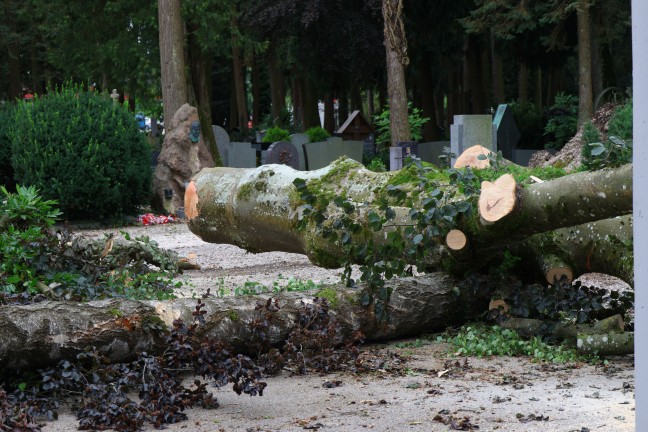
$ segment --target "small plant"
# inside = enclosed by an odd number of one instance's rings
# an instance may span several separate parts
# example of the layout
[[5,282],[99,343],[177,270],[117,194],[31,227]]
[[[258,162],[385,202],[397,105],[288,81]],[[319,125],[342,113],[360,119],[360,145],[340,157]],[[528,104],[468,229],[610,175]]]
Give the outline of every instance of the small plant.
[[[384,143],[389,146],[391,145],[390,116],[389,106],[387,105],[380,114],[374,115],[374,122],[377,134],[376,139],[376,143]],[[422,110],[412,107],[412,103],[408,103],[408,120],[410,128],[412,141],[418,141],[422,139],[422,133],[423,125],[431,119],[422,116]]]
[[556,95],[555,102],[553,106],[549,109],[549,117],[544,129],[544,134],[553,137],[553,140],[545,145],[546,148],[559,149],[563,147],[577,132],[578,99],[575,95],[569,95],[561,92]]
[[633,106],[631,100],[616,110],[609,122],[608,127],[608,135],[615,136],[623,140],[631,140],[633,137]]
[[385,164],[382,159],[378,157],[374,157],[369,163],[367,166],[367,169],[376,172],[383,172],[387,171]]
[[289,132],[286,130],[276,126],[273,126],[267,130],[263,138],[262,142],[267,143],[272,143],[280,141],[285,141],[289,140]]
[[462,326],[457,334],[448,338],[447,342],[453,347],[453,351],[459,355],[466,355],[482,357],[487,356],[528,356],[537,361],[557,363],[577,362],[585,359],[574,350],[560,346],[547,345],[538,336],[526,341],[513,330],[502,328],[498,326],[488,327],[482,325]]
[[308,135],[309,139],[311,143],[318,142],[322,142],[326,141],[326,139],[330,137],[330,135],[327,130],[321,127],[317,126],[318,127],[312,127],[305,131],[306,135]]

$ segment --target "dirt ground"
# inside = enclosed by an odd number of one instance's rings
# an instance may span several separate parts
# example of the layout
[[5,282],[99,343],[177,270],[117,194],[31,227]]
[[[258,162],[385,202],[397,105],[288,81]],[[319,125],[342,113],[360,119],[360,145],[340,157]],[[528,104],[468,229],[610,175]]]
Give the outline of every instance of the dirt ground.
[[[330,375],[291,376],[288,372],[267,379],[268,386],[263,397],[238,396],[229,388],[213,389],[221,407],[214,410],[188,410],[189,420],[167,427],[171,431],[302,431],[306,430],[339,431],[431,431],[476,430],[483,431],[610,432],[635,430],[634,371],[633,356],[611,358],[606,366],[577,365],[561,366],[534,363],[525,358],[458,358],[449,353],[447,345],[421,338],[365,347],[367,361],[378,362],[378,371],[368,374],[338,373]],[[278,278],[282,285],[291,277],[330,284],[339,280],[339,270],[327,270],[314,267],[301,255],[279,253],[249,254],[233,246],[208,244],[191,234],[183,223],[167,225],[129,228],[130,235],[148,235],[163,247],[175,250],[182,256],[195,255],[194,261],[201,265],[201,270],[187,271],[183,277],[190,285],[180,293],[184,296],[200,294],[209,286],[213,293],[252,281],[270,285]],[[71,413],[64,413],[57,421],[47,424],[44,431],[67,431],[76,429],[77,422]],[[101,231],[88,231],[87,234],[96,235]]]

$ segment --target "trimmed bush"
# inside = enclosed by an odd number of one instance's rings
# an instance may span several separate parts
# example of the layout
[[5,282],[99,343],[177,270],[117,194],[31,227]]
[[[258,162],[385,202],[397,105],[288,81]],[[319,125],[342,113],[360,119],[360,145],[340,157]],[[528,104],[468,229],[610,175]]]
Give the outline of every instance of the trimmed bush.
[[13,123],[13,117],[12,119],[14,108],[12,104],[0,109],[0,186],[4,186],[7,190],[11,191],[15,190],[14,175],[11,160],[11,142],[8,135],[9,126]]
[[307,129],[305,132],[308,137],[311,143],[318,142],[323,142],[327,140],[330,136],[329,132],[325,129],[321,127],[318,126]]
[[268,143],[272,143],[280,141],[289,141],[289,132],[286,130],[276,126],[272,126],[274,127],[269,128],[263,138],[261,142]]
[[81,87],[75,85],[53,90],[43,97],[37,97],[32,104],[20,103],[17,109],[15,121],[8,132],[12,142],[12,160],[16,180],[19,184],[36,186],[45,198],[57,200],[66,218],[103,218],[134,213],[139,205],[147,203],[150,197],[151,172],[150,163],[150,149],[134,118],[127,109],[96,93],[84,91]]

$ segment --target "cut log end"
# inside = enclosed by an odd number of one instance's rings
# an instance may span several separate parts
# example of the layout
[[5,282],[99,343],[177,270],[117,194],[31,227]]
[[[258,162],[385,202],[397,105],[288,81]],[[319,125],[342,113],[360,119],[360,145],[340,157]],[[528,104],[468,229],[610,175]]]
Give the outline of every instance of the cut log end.
[[566,282],[571,284],[573,280],[573,270],[569,267],[553,267],[546,272],[546,279],[548,283],[552,284],[565,278]]
[[[454,165],[454,168],[458,168],[469,167],[477,169],[484,169],[490,167],[490,162],[488,157],[492,152],[487,148],[480,145],[475,145],[465,150],[457,159]],[[484,158],[480,158],[480,156],[484,156]]]
[[197,207],[198,203],[198,196],[196,186],[192,180],[187,187],[185,192],[184,201],[185,214],[188,219],[192,219],[198,216],[198,211]]
[[467,243],[467,238],[465,234],[461,231],[456,229],[452,229],[446,236],[446,243],[448,247],[452,250],[457,251],[461,250],[466,247]]
[[481,193],[479,199],[479,210],[481,218],[488,223],[496,222],[513,211],[516,205],[516,180],[509,174],[505,174],[493,182],[484,181],[482,184]]

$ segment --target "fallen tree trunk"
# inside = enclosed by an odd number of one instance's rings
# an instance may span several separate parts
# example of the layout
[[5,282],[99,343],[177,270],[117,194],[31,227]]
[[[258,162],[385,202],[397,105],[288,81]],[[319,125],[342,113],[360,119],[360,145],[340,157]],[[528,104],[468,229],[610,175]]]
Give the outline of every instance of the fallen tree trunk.
[[[234,244],[252,252],[282,251],[306,254],[314,264],[324,267],[340,267],[340,257],[345,256],[343,244],[323,238],[323,229],[312,224],[300,231],[298,226],[305,207],[292,182],[297,178],[303,178],[311,188],[328,197],[344,196],[356,204],[356,219],[364,232],[354,236],[361,244],[372,238],[377,244],[384,241],[384,234],[396,225],[403,226],[413,225],[407,207],[392,207],[396,214],[395,222],[376,233],[369,228],[368,215],[371,210],[379,211],[372,203],[382,197],[397,174],[370,172],[359,163],[349,160],[339,160],[329,166],[312,172],[300,172],[283,165],[268,165],[253,169],[216,168],[203,170],[191,182],[185,195],[185,208],[190,230],[207,242]],[[447,238],[439,239],[439,245],[450,241],[448,248],[429,248],[430,256],[426,258],[426,271],[452,268],[457,273],[487,265],[489,257],[498,257],[496,251],[511,247],[518,241],[538,233],[628,213],[632,210],[631,164],[617,169],[577,174],[521,188],[511,177],[502,186],[497,183],[482,190],[484,215],[476,214],[458,221],[459,226]],[[569,263],[548,257],[533,260],[553,279],[555,268],[559,268],[558,276],[566,271]],[[609,272],[615,267],[597,268],[598,261],[589,260],[589,271],[599,271],[632,280],[628,276]],[[329,203],[327,228],[340,210]],[[487,214],[496,208],[504,213],[498,221]],[[614,256],[623,256],[629,249],[624,246],[615,252]],[[505,189],[508,205],[495,193]],[[580,242],[575,247],[587,248],[587,242]]]
[[526,337],[542,335],[542,334],[551,333],[561,340],[570,339],[575,343],[576,339],[579,334],[596,334],[607,333],[612,331],[623,332],[625,323],[622,316],[617,314],[611,317],[606,318],[591,324],[574,324],[558,323],[549,328],[549,326],[545,321],[537,319],[521,318],[510,318],[501,324],[503,328],[515,330],[522,335]]
[[577,336],[576,345],[578,352],[585,354],[612,355],[624,355],[634,353],[634,332],[625,332],[619,333],[611,332],[602,334],[580,334]]
[[[411,336],[442,329],[451,324],[473,319],[486,310],[491,290],[486,282],[472,281],[464,288],[456,279],[440,273],[417,278],[394,279],[386,283],[393,291],[389,304],[389,321],[375,320],[373,305],[361,306],[362,290],[339,287],[323,289],[318,292],[205,299],[206,324],[198,328],[201,335],[227,341],[237,350],[246,352],[252,336],[249,322],[261,316],[255,309],[258,301],[264,302],[270,297],[277,298],[281,307],[269,330],[269,337],[274,344],[282,342],[293,327],[302,301],[309,302],[316,296],[327,298],[331,306],[331,312],[346,334],[360,329],[370,341]],[[192,313],[195,309],[196,299],[178,299],[171,301],[141,301],[111,300],[83,303],[45,302],[21,306],[0,306],[0,368],[25,368],[42,366],[73,357],[91,346],[97,347],[100,353],[113,362],[133,359],[139,351],[154,353],[164,350],[163,339],[155,328],[161,324],[169,329],[176,318],[188,323],[193,322]]]

